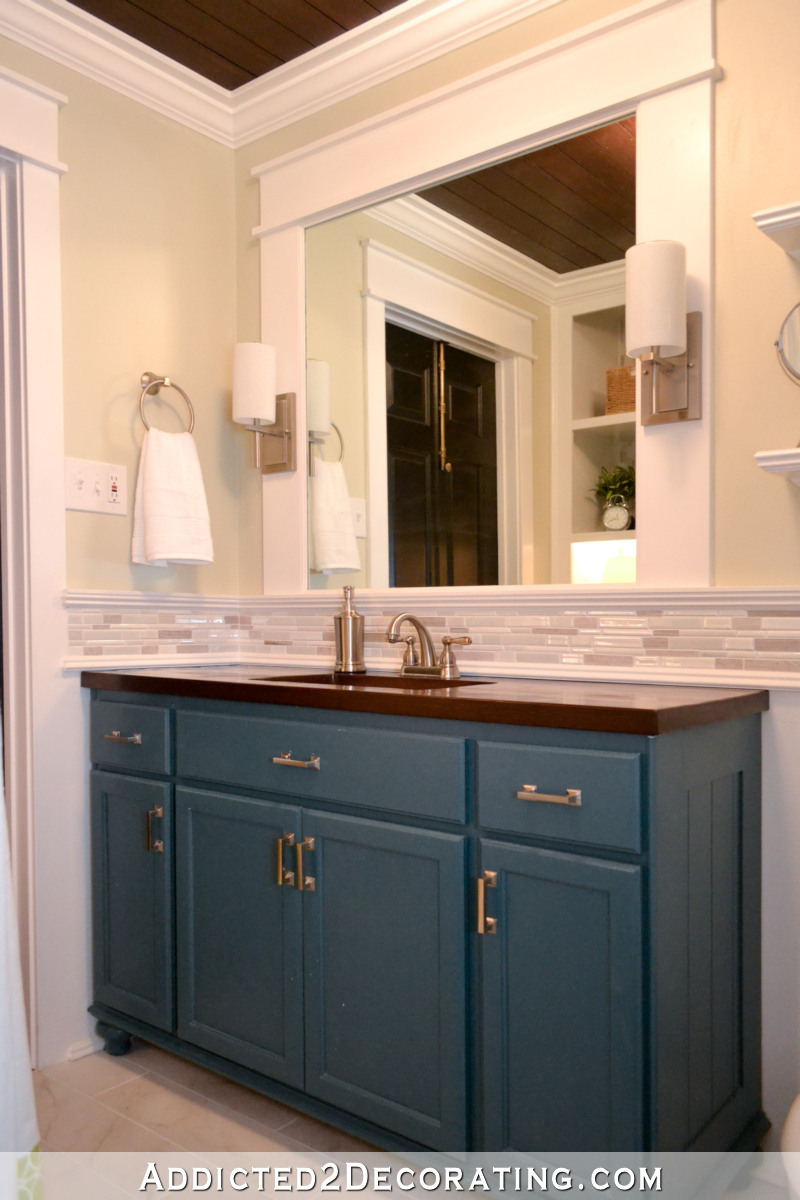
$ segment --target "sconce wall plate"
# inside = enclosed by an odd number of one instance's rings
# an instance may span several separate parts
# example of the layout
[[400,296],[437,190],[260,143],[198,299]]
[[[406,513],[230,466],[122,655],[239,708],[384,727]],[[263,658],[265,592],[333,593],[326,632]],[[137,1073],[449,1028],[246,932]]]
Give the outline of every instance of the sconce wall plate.
[[641,362],[641,424],[646,426],[700,419],[702,414],[702,312],[687,313],[687,350],[683,355],[667,359],[660,359],[652,355],[642,355]]
[[296,393],[283,393],[276,396],[276,418],[275,423],[256,429],[260,446],[260,468],[263,474],[269,474],[294,471],[296,467],[295,413]]

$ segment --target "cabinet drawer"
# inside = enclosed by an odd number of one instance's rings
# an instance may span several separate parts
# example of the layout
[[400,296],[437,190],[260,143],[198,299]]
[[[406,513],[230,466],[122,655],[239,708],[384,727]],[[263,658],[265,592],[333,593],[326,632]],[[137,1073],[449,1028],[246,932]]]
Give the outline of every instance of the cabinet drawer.
[[[526,835],[636,851],[641,849],[641,810],[642,774],[640,754],[478,742],[478,818],[483,827]],[[569,791],[580,791],[580,805],[566,802]],[[529,798],[521,798],[517,795],[530,789]]]
[[[465,742],[461,738],[307,722],[177,711],[176,716],[177,772],[182,776],[282,794],[318,798],[369,808],[463,822],[465,816]],[[299,765],[316,759],[319,769]],[[292,762],[274,762],[287,755]]]
[[90,737],[91,759],[93,763],[168,775],[171,769],[170,709],[115,702],[93,701],[91,707],[91,730]]

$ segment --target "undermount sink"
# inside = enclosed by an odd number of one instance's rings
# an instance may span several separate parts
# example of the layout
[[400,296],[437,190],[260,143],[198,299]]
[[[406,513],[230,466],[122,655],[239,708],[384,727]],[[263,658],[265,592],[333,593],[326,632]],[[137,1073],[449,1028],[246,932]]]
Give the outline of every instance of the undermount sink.
[[484,684],[492,681],[480,679],[468,679],[464,678],[448,679],[438,676],[404,676],[363,673],[354,674],[346,673],[322,672],[324,673],[296,674],[280,676],[259,676],[254,678],[261,682],[273,682],[304,683],[341,686],[353,686],[384,689],[399,689],[426,690],[437,688],[449,688],[467,685]]

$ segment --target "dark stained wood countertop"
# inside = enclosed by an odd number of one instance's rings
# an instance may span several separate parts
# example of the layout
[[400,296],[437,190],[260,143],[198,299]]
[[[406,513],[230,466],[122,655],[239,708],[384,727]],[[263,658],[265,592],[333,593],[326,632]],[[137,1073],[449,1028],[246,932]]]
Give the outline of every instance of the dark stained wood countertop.
[[255,703],[504,724],[653,735],[700,726],[768,710],[769,692],[762,690],[664,684],[623,683],[466,675],[448,687],[426,686],[426,680],[414,678],[412,687],[398,684],[396,673],[371,671],[364,677],[337,677],[335,682],[309,682],[315,676],[325,676],[324,669],[266,666],[253,665],[89,671],[81,673],[81,686],[98,690]]

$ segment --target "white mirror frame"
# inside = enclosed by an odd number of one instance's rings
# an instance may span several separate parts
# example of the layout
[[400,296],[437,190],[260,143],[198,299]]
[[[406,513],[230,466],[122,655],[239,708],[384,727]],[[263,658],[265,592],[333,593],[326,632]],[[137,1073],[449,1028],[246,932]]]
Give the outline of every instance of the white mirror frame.
[[[278,348],[278,390],[298,393],[298,445],[305,446],[305,317],[304,234],[307,227],[637,112],[637,241],[670,237],[687,246],[687,309],[704,312],[703,419],[690,423],[636,429],[638,586],[703,587],[712,583],[711,330],[713,82],[717,76],[713,37],[713,0],[650,0],[488,69],[254,168],[260,187],[261,297],[261,339]],[[307,590],[307,504],[305,471],[264,479],[264,594],[300,593]]]

